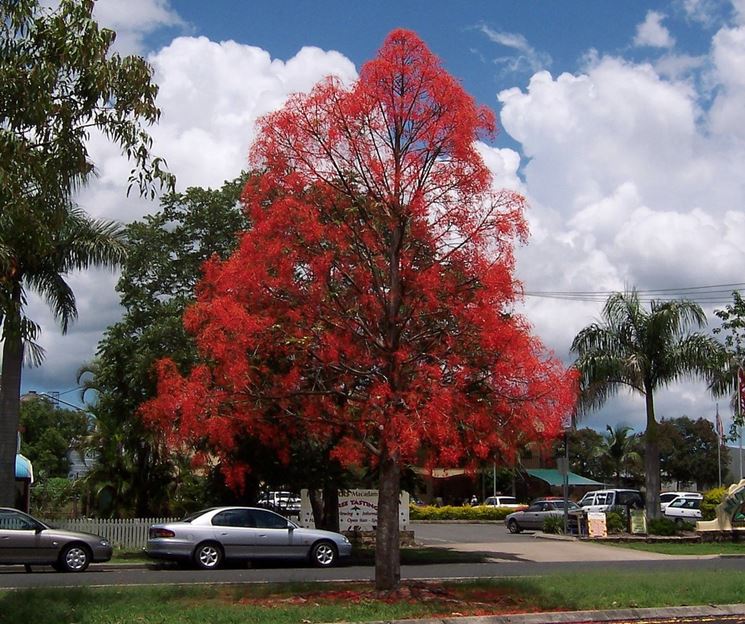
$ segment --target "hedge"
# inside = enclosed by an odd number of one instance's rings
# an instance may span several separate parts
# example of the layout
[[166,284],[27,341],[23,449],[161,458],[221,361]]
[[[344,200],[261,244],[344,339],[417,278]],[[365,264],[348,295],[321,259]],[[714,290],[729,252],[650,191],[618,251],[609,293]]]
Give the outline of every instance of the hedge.
[[410,505],[410,518],[412,521],[417,520],[472,520],[470,521],[482,520],[501,521],[510,513],[516,511],[516,509],[508,508],[502,508],[482,505],[476,506],[441,506],[443,507]]
[[726,496],[728,487],[720,487],[718,488],[714,488],[705,492],[700,507],[703,520],[712,520],[716,518],[716,510],[719,504],[723,501]]

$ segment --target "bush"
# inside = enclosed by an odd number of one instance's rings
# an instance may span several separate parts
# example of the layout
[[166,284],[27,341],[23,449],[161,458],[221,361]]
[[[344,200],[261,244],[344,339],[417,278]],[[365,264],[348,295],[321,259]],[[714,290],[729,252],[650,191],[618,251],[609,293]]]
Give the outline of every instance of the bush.
[[33,514],[46,519],[58,519],[72,515],[75,504],[81,498],[82,490],[82,482],[78,480],[71,480],[65,477],[55,477],[37,481],[31,488],[31,510]]
[[548,515],[544,520],[542,529],[544,533],[557,534],[564,534],[564,520],[563,516],[555,515]]
[[410,518],[412,521],[419,520],[487,520],[496,521],[503,520],[507,515],[516,510],[505,508],[497,508],[489,506],[466,506],[462,507],[456,506],[445,506],[441,507],[429,506],[420,506],[410,505]]
[[614,509],[606,513],[606,527],[609,534],[613,533],[614,534],[626,532],[627,526],[626,513],[622,510],[618,510]]
[[648,535],[671,536],[678,534],[679,528],[673,520],[663,517],[653,519],[648,519],[647,524]]
[[726,498],[727,488],[723,487],[714,488],[705,492],[700,507],[702,514],[702,520],[712,520],[716,518],[716,510],[719,504]]

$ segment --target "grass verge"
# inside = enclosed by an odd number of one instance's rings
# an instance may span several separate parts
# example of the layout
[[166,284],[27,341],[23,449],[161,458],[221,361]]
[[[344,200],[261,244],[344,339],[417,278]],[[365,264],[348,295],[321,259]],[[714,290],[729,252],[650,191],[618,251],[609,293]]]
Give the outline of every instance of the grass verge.
[[602,542],[607,545],[641,551],[672,555],[687,556],[726,555],[741,555],[745,556],[745,543],[721,542],[702,543],[644,542]]
[[189,586],[170,587],[34,589],[0,592],[0,622],[32,622],[36,624],[109,624],[113,623],[162,624],[257,624],[270,621],[274,624],[337,622],[357,622],[424,617],[525,613],[529,612],[736,603],[742,601],[742,589],[745,573],[699,571],[678,573],[610,572],[604,573],[551,575],[529,578],[479,580],[459,583],[408,583],[391,595],[379,595],[367,583]]

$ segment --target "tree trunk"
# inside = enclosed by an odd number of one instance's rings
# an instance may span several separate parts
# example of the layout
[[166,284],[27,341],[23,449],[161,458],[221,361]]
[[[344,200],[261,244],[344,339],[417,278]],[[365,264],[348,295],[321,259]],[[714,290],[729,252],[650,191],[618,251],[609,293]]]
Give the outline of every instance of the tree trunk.
[[322,526],[319,528],[335,532],[339,532],[339,493],[337,487],[333,484],[324,484],[323,489],[323,505]]
[[651,389],[647,388],[645,396],[647,422],[645,434],[645,468],[646,476],[645,480],[646,490],[645,496],[647,517],[651,519],[660,517],[660,469],[658,435],[658,427],[655,417],[653,395]]
[[400,544],[399,521],[400,479],[400,468],[397,461],[384,455],[380,462],[378,513],[376,536],[375,565],[375,581],[376,589],[380,591],[386,591],[398,588],[400,581]]
[[321,493],[318,489],[308,489],[308,495],[313,515],[314,525],[317,528],[321,528],[323,524],[323,501]]
[[23,359],[23,343],[21,335],[19,314],[20,306],[20,289],[13,292],[13,306],[17,311],[13,319],[9,313],[5,319],[2,367],[0,381],[0,506],[16,507],[15,467],[19,422],[21,378]]

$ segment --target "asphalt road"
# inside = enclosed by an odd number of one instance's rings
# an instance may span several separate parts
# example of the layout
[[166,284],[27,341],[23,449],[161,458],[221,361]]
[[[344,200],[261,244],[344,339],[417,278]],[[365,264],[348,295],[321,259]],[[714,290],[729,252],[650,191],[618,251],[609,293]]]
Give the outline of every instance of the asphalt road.
[[[402,578],[414,580],[457,578],[529,576],[572,571],[590,573],[603,569],[654,570],[698,570],[709,569],[745,572],[745,558],[712,556],[679,558],[569,540],[545,539],[538,533],[509,534],[500,524],[414,524],[417,542],[424,545],[488,553],[488,560],[484,563],[442,564],[402,566]],[[27,573],[19,566],[0,567],[0,588],[149,585],[167,584],[242,583],[284,582],[294,581],[373,580],[374,567],[345,565],[332,569],[290,566],[241,567],[212,571],[185,570],[172,566],[132,566],[96,564],[83,574],[60,574],[46,567],[34,568],[32,573]]]

